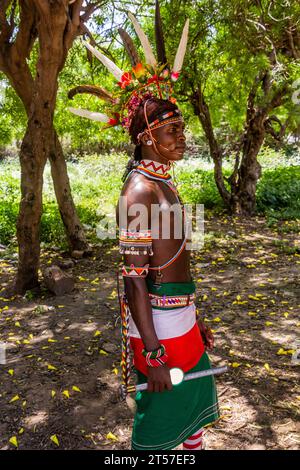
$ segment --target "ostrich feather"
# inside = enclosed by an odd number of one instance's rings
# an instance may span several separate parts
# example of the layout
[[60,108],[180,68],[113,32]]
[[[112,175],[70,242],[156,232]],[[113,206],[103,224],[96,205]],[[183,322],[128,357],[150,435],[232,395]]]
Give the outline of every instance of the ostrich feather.
[[121,81],[121,78],[123,74],[123,71],[112,61],[92,46],[87,42],[83,41],[84,45],[100,60],[103,64],[114,76],[118,81]]
[[124,29],[120,28],[118,30],[119,33],[127,53],[130,59],[131,64],[134,68],[140,61],[139,56],[133,41],[129,35]]
[[113,98],[111,94],[106,90],[97,86],[91,85],[79,85],[69,90],[68,94],[68,98],[71,99],[77,94],[83,94],[85,93],[94,95],[98,97],[99,98],[111,103],[113,102]]
[[172,71],[174,73],[178,73],[181,71],[183,63],[186,50],[188,37],[189,23],[189,19],[187,19],[184,27],[182,33],[181,39],[177,50]]
[[107,122],[109,121],[109,117],[106,115],[102,113],[95,112],[84,109],[70,107],[66,108],[72,113],[78,116],[87,118],[95,121],[108,123]]
[[156,0],[155,17],[155,28],[156,46],[158,63],[161,64],[166,64],[167,62],[166,54],[165,49],[165,45],[163,31],[162,22],[160,13],[160,9],[158,0]]
[[154,68],[156,67],[157,63],[156,59],[154,55],[149,41],[147,37],[136,19],[133,14],[129,12],[128,15],[130,19],[141,42],[144,51],[146,62],[146,63]]

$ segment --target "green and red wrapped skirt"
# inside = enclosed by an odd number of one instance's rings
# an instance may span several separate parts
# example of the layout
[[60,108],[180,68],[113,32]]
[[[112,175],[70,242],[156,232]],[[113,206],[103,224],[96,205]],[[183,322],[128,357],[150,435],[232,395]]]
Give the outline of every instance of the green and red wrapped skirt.
[[[208,376],[202,378],[183,382],[173,387],[171,391],[149,393],[146,391],[138,392],[135,398],[137,407],[134,419],[132,438],[132,450],[171,450],[180,444],[202,427],[219,419],[219,409],[214,376]],[[201,335],[196,320],[196,312],[195,303],[186,306],[158,307],[152,307],[154,327],[161,344],[165,345],[168,356],[168,368],[179,367],[186,373],[204,370],[211,368],[210,360],[205,350]],[[137,329],[130,316],[129,325],[130,344],[134,355],[134,362],[138,383],[147,382],[147,366],[145,358],[141,353],[144,346]],[[195,281],[184,283],[162,283],[158,289],[152,281],[147,279],[149,293],[165,297],[173,296],[176,305],[176,296],[191,294],[195,292]]]

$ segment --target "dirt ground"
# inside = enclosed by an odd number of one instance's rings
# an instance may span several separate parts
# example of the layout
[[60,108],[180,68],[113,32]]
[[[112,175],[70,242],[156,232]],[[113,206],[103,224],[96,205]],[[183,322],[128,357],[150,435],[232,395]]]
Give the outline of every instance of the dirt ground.
[[[60,296],[52,295],[41,282],[41,289],[23,297],[7,298],[5,293],[15,274],[17,263],[16,256],[8,255],[3,246],[0,255],[0,342],[6,343],[6,364],[0,364],[0,449],[130,449],[132,414],[126,403],[118,401],[118,386],[120,382],[120,325],[116,281],[116,272],[121,260],[116,243],[110,246],[97,244],[91,257],[76,260],[73,268],[67,270],[75,277],[75,287],[71,294]],[[192,254],[192,273],[197,285],[197,304],[200,315],[215,332],[215,349],[209,356],[214,366],[229,364],[229,372],[217,378],[221,419],[206,430],[206,449],[299,449],[300,439],[299,411],[300,407],[299,360],[297,366],[297,347],[299,354],[300,302],[299,275],[300,254],[299,233],[281,233],[266,227],[265,218],[258,217],[245,223],[224,215],[205,219],[205,248]],[[49,251],[42,250],[41,268],[54,264],[61,258],[69,259],[68,253],[61,253],[54,247]]]

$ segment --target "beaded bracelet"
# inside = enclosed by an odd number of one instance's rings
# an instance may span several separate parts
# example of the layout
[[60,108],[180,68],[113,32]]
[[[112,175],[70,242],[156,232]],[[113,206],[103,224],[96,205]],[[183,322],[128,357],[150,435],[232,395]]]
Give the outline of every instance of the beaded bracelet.
[[163,365],[167,362],[168,358],[168,357],[165,353],[164,355],[160,357],[155,359],[151,359],[151,358],[146,356],[146,361],[148,366],[153,367],[159,367]]
[[147,357],[150,353],[150,358],[153,359],[155,359],[164,355],[166,351],[165,347],[164,345],[160,345],[160,347],[152,351],[148,351],[145,349],[142,350],[142,353],[144,357]]
[[161,345],[159,348],[153,351],[146,351],[144,348],[142,352],[143,355],[146,359],[147,365],[151,367],[159,367],[163,365],[167,362],[168,356],[165,351],[165,346]]

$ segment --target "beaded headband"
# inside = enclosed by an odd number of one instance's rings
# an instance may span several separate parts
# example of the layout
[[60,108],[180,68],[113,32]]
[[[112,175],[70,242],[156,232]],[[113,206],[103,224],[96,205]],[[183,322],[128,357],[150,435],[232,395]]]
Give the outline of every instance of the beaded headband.
[[[130,12],[128,15],[141,42],[145,57],[145,63],[142,63],[134,44],[127,32],[121,28],[118,30],[131,62],[132,67],[130,71],[123,71],[113,62],[90,44],[84,41],[84,45],[99,59],[114,76],[117,81],[117,86],[115,92],[111,93],[101,87],[84,85],[76,87],[69,91],[68,97],[72,99],[77,93],[88,93],[96,96],[106,102],[106,113],[93,112],[89,110],[69,107],[69,111],[79,116],[105,123],[104,129],[120,125],[128,132],[132,121],[137,110],[144,101],[154,97],[167,100],[175,104],[176,100],[172,95],[173,91],[173,84],[179,77],[182,67],[187,46],[189,23],[188,18],[184,27],[172,69],[169,66],[166,56],[162,24],[158,0],[156,0],[155,19],[155,30],[157,54],[157,60],[155,57],[148,39],[135,17]],[[154,121],[149,124],[150,128],[154,129],[167,120],[171,122],[182,119],[180,111],[175,110],[155,117]]]

